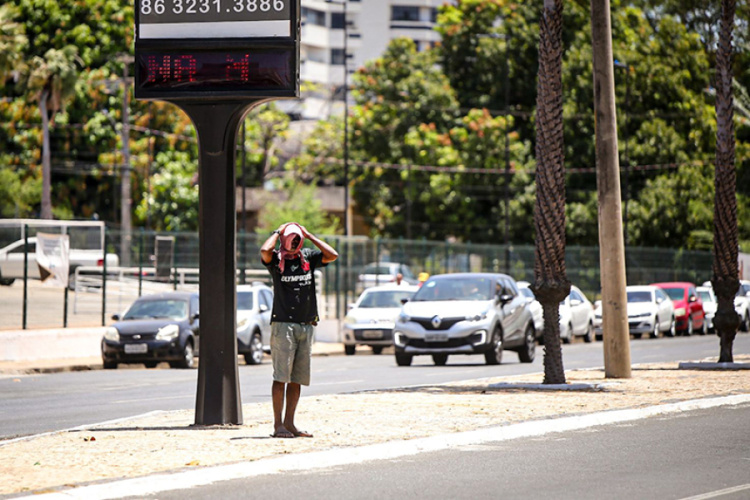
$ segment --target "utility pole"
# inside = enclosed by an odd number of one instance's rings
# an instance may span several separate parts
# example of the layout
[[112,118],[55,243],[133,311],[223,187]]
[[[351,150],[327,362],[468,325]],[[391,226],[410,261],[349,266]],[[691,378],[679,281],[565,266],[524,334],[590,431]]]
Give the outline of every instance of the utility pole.
[[614,82],[614,69],[612,53],[610,7],[610,0],[590,0],[593,56],[597,178],[599,205],[599,226],[602,309],[605,374],[607,378],[631,378],[630,340],[627,309],[625,259],[622,220]]
[[129,139],[130,135],[129,116],[129,96],[130,90],[128,72],[128,66],[134,59],[130,56],[125,55],[119,58],[123,65],[123,77],[122,126],[121,130],[122,152],[121,189],[121,247],[120,258],[121,266],[126,267],[130,266],[130,253],[132,241],[132,221],[131,216],[132,212],[131,179],[131,173]]

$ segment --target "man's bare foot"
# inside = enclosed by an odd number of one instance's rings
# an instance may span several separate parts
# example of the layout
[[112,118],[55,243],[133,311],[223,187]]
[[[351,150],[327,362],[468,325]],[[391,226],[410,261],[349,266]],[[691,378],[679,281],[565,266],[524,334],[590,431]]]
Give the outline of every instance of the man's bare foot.
[[271,436],[271,437],[276,438],[293,438],[297,436],[292,432],[288,430],[283,426],[279,426]]
[[288,426],[289,431],[293,434],[294,437],[303,437],[312,438],[313,434],[306,431],[303,431],[299,430],[294,426]]

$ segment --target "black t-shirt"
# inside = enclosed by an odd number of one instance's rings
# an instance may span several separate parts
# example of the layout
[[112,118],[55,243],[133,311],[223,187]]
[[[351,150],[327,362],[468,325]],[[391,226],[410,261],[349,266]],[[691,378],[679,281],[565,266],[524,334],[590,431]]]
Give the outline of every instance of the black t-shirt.
[[319,249],[303,249],[302,251],[309,266],[307,270],[303,269],[300,258],[286,260],[283,275],[278,268],[279,258],[278,252],[274,252],[270,263],[263,263],[269,271],[273,279],[274,298],[271,321],[301,323],[315,322],[319,320],[315,288],[315,281],[314,272],[316,268],[324,267],[328,264],[322,262],[323,254]]

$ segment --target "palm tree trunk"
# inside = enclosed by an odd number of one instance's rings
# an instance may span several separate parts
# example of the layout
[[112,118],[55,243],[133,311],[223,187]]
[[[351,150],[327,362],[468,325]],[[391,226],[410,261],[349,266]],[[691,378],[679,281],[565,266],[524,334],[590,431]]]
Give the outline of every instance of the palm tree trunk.
[[563,160],[562,85],[561,71],[562,61],[562,0],[545,0],[544,11],[540,24],[539,65],[536,128],[536,197],[534,218],[536,233],[535,258],[535,281],[532,288],[543,308],[544,324],[544,384],[565,384],[565,378],[560,341],[559,304],[569,293],[570,283],[566,277],[565,258],[565,185]]
[[41,219],[52,219],[51,190],[51,165],[50,150],[49,119],[47,105],[47,101],[49,94],[49,90],[45,89],[41,92],[40,103],[40,110],[42,122],[43,135],[42,154],[42,188],[41,211]]
[[733,342],[739,326],[740,319],[734,308],[734,297],[739,286],[738,273],[738,236],[736,190],[735,149],[735,138],[733,120],[732,67],[732,33],[736,4],[736,0],[722,0],[720,34],[717,57],[716,105],[717,125],[717,144],[715,174],[714,229],[714,255],[712,283],[716,294],[718,303],[715,323],[720,339],[720,353],[719,362],[733,362]]

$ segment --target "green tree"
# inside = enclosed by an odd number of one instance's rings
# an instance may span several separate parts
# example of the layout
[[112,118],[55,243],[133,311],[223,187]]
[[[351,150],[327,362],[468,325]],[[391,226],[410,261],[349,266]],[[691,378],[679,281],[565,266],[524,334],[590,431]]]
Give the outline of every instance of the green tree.
[[13,74],[22,70],[24,61],[22,55],[28,45],[28,40],[25,34],[25,26],[16,21],[18,14],[17,9],[11,4],[0,5],[0,88],[5,80]]
[[28,73],[25,84],[27,91],[32,94],[39,104],[39,110],[42,122],[43,143],[42,150],[42,190],[41,219],[52,219],[50,141],[49,134],[50,120],[54,120],[55,113],[61,110],[66,102],[74,93],[74,88],[78,75],[76,64],[80,62],[75,46],[67,46],[61,50],[51,49],[46,52],[43,58],[35,57],[29,61]]
[[[245,120],[246,134],[245,140],[246,166],[249,175],[246,181],[246,186],[261,186],[269,172],[277,167],[280,163],[278,145],[288,137],[289,117],[272,103],[254,109],[248,114]],[[242,166],[241,159],[242,151],[237,153],[237,178],[240,179]]]
[[186,152],[169,151],[158,154],[155,160],[157,167],[157,173],[153,177],[151,183],[151,193],[144,197],[136,208],[136,214],[139,219],[145,220],[147,216],[147,210],[151,210],[151,219],[154,223],[154,229],[158,231],[195,231],[198,227],[199,192],[197,183],[198,165],[194,157]]
[[339,225],[339,220],[335,217],[329,218],[321,208],[321,202],[315,196],[316,190],[314,186],[294,183],[285,187],[278,197],[280,202],[267,204],[264,208],[257,230],[258,234],[265,235],[282,224],[291,221],[299,223],[312,233],[317,234],[331,235],[336,234],[336,229]]

